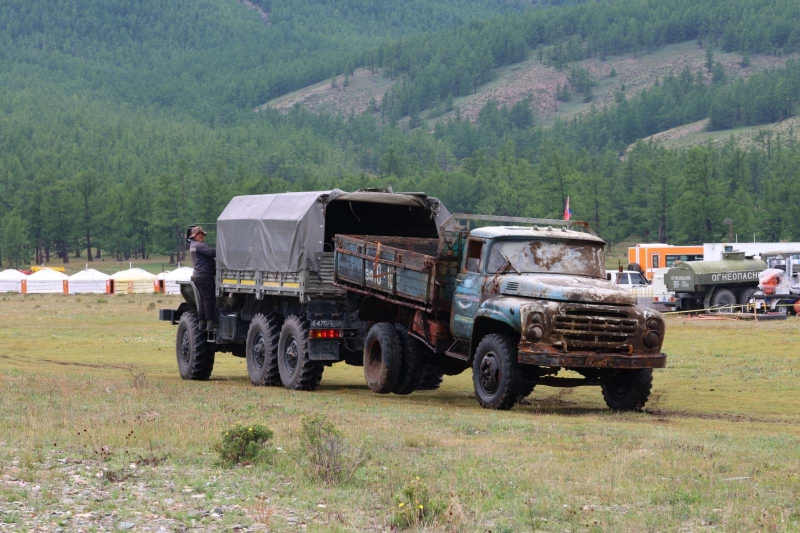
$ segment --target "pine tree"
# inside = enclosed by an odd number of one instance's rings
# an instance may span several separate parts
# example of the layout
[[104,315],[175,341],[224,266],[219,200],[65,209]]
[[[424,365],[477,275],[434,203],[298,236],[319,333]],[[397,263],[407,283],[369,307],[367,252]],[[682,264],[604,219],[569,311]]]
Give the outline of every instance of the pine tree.
[[705,67],[708,72],[711,73],[714,65],[714,59],[713,54],[712,47],[709,41],[706,46]]

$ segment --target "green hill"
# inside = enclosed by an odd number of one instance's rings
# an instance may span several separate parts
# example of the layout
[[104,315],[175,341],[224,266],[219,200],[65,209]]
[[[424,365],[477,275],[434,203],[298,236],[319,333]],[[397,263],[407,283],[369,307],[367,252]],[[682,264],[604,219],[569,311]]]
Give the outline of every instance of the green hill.
[[[654,0],[614,0],[546,6],[523,1],[431,0],[391,3],[368,0],[249,0],[182,0],[177,2],[100,0],[6,1],[0,14],[0,259],[16,264],[58,256],[63,260],[100,253],[120,258],[178,251],[186,223],[213,220],[233,194],[306,189],[392,185],[397,189],[424,190],[442,197],[453,210],[559,217],[568,195],[577,218],[587,218],[612,242],[636,233],[648,240],[692,241],[717,239],[727,215],[735,219],[735,229],[765,239],[792,237],[795,231],[795,173],[789,171],[799,160],[793,143],[776,143],[767,153],[759,147],[703,146],[684,153],[640,144],[621,157],[635,140],[706,118],[713,129],[758,126],[793,116],[800,96],[800,67],[788,59],[800,46],[800,7],[786,0],[679,0],[669,7]],[[293,102],[291,92],[316,84],[322,101],[334,75],[337,87],[363,87],[373,82],[386,90],[383,101],[362,103],[339,116],[309,112]],[[676,47],[702,48],[703,66],[696,50],[686,67],[648,77],[619,68],[618,83],[593,72],[625,56],[670,58]],[[555,117],[536,116],[540,104],[519,88],[538,75],[531,65],[556,74],[562,82],[558,97],[570,100]],[[734,56],[743,64],[775,66],[742,80],[725,63]],[[519,87],[514,98],[487,92],[512,78]],[[253,108],[277,98],[288,105],[253,114]],[[640,78],[648,78],[633,90],[624,81]]]

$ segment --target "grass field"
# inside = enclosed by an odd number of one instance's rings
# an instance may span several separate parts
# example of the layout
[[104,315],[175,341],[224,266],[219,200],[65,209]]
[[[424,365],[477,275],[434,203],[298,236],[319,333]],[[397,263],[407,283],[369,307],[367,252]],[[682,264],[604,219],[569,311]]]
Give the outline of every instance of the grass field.
[[[440,390],[403,396],[378,396],[366,390],[361,369],[339,365],[326,369],[320,389],[312,394],[250,386],[243,360],[219,353],[211,382],[185,382],[178,377],[174,358],[174,327],[156,321],[156,308],[177,306],[177,298],[160,296],[0,296],[0,531],[95,531],[119,529],[138,531],[234,530],[281,531],[388,531],[403,488],[414,483],[428,489],[427,508],[439,510],[428,521],[411,530],[460,532],[601,531],[800,531],[800,322],[795,318],[782,323],[716,322],[669,318],[667,344],[670,368],[656,372],[653,395],[645,413],[615,414],[605,408],[598,388],[536,389],[530,403],[505,413],[482,410],[473,397],[469,373],[446,379]],[[325,485],[309,480],[297,451],[303,415],[324,413],[342,432],[352,447],[368,451],[370,458],[348,483]],[[214,450],[222,432],[236,424],[265,424],[275,432],[273,465],[229,468],[219,467]]]

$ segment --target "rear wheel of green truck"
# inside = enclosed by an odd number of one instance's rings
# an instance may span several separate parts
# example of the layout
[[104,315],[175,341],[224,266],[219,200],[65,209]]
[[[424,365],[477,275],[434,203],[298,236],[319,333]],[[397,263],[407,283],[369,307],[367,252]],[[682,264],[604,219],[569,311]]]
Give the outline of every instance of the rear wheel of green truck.
[[410,335],[408,329],[400,324],[394,324],[400,340],[402,355],[402,362],[398,381],[392,392],[396,394],[405,395],[417,391],[422,371],[425,366],[424,357],[428,349],[422,342]]
[[374,324],[370,329],[365,340],[363,354],[365,379],[370,390],[380,394],[388,394],[396,387],[400,378],[402,363],[402,346],[399,334],[392,323],[383,322]]
[[730,312],[735,308],[733,308],[737,303],[736,295],[730,289],[719,289],[713,293],[711,302],[712,308],[718,308],[718,312]]
[[248,374],[252,384],[258,386],[281,386],[281,380],[278,362],[278,347],[282,321],[280,316],[271,314],[258,314],[253,317],[249,327],[246,343],[246,358]]
[[323,363],[310,360],[308,345],[308,327],[305,320],[292,314],[284,322],[280,332],[278,347],[278,363],[280,378],[283,385],[286,389],[311,391],[317,388],[321,380],[324,368]]
[[616,411],[641,411],[648,399],[652,388],[652,369],[637,369],[633,370],[621,370],[612,376],[604,380],[601,386],[604,399],[609,408]]
[[184,312],[181,316],[178,326],[176,338],[176,353],[179,372],[182,378],[186,380],[208,380],[213,369],[215,355],[214,347],[207,342],[207,335],[205,331],[201,331],[196,314],[192,312]]
[[521,387],[521,378],[517,366],[517,344],[510,337],[500,334],[489,334],[483,338],[477,348],[473,362],[473,381],[477,399],[484,408],[500,410],[506,410],[512,408],[518,400]]

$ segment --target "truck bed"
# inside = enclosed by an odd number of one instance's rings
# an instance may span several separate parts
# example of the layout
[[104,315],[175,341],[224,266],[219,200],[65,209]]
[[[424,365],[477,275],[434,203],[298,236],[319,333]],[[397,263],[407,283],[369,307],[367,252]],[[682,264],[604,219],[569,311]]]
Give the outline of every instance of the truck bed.
[[344,289],[371,295],[403,305],[438,314],[448,313],[458,266],[458,255],[440,255],[440,244],[438,239],[381,236],[337,235],[334,240],[335,244],[334,272],[336,284]]

